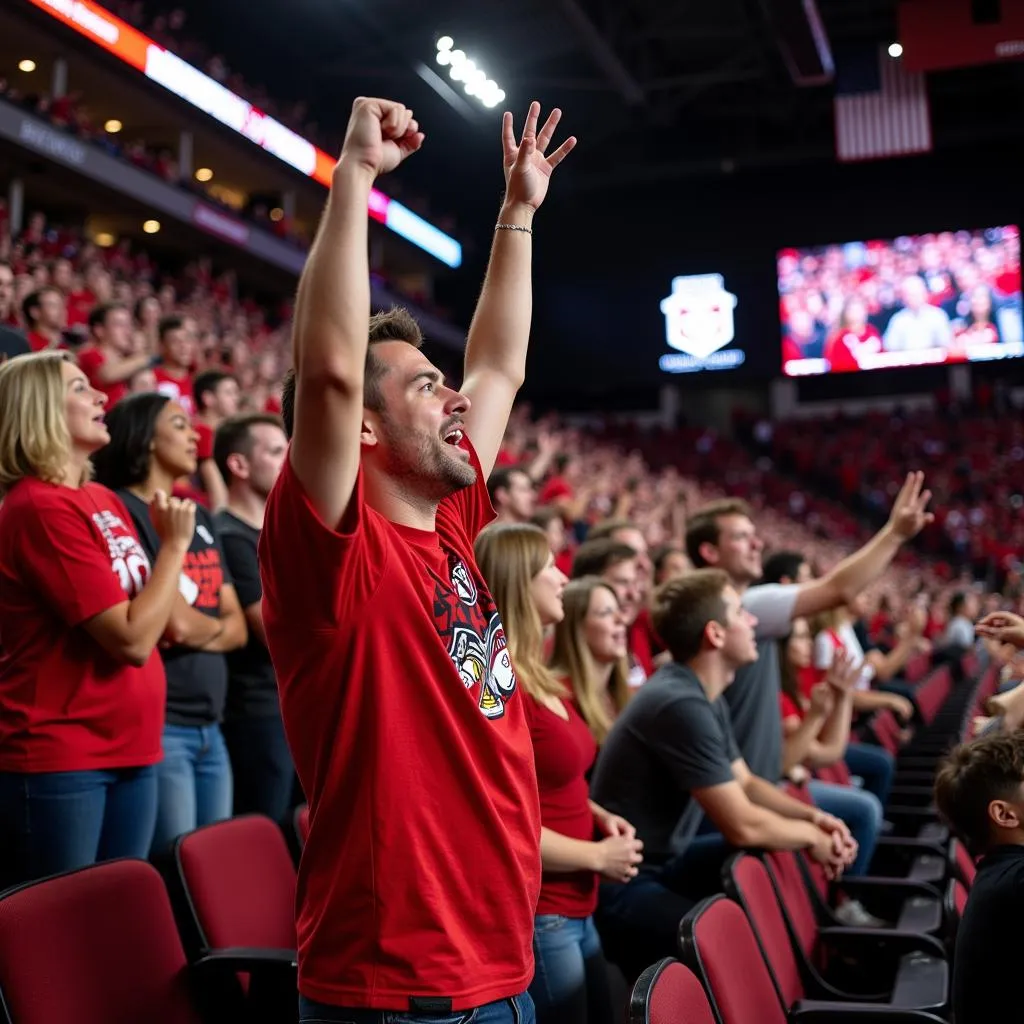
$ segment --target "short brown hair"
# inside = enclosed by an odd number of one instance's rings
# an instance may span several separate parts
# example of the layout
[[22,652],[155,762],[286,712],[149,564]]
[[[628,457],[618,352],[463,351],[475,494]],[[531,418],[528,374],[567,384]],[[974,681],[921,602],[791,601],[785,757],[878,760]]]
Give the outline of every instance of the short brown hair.
[[651,609],[652,623],[656,632],[671,654],[674,661],[685,664],[693,659],[701,650],[705,630],[709,622],[716,621],[724,625],[727,610],[723,594],[730,582],[727,574],[721,570],[704,568],[665,583],[654,592]]
[[614,534],[621,530],[634,529],[639,529],[635,524],[624,518],[606,519],[592,526],[587,533],[587,540],[614,539]]
[[686,552],[694,568],[703,568],[708,564],[700,554],[700,547],[706,543],[718,546],[721,532],[720,518],[737,515],[752,518],[752,510],[748,503],[740,499],[732,498],[724,498],[710,503],[697,510],[688,520],[685,539]]
[[[386,341],[403,341],[418,349],[422,347],[424,339],[420,327],[410,312],[403,307],[392,307],[389,311],[373,314],[369,319],[368,346],[364,370],[363,406],[379,413],[383,402],[379,383],[386,370],[386,365],[375,357],[371,348],[374,343]],[[294,369],[289,369],[284,378],[281,401],[283,422],[286,435],[290,440],[293,434],[296,379]]]
[[596,540],[588,540],[577,549],[573,558],[571,575],[573,579],[591,575],[600,576],[609,569],[620,563],[638,558],[636,549],[624,543],[605,538]]
[[282,428],[281,419],[273,414],[256,412],[234,416],[224,420],[216,429],[213,445],[213,459],[225,483],[229,484],[233,475],[228,465],[230,455],[238,453],[247,457],[251,455],[254,443],[251,430],[255,425],[267,425]]
[[993,826],[987,811],[992,800],[1013,798],[1024,779],[1024,732],[1014,732],[1006,734],[993,734],[957,746],[941,763],[936,777],[934,790],[938,810],[954,832],[959,835],[972,855],[977,857],[987,852],[993,844]]

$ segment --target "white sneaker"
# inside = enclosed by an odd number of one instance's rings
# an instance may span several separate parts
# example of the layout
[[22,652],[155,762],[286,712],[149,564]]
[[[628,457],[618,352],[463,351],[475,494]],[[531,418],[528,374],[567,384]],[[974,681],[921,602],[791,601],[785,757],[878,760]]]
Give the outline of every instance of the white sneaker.
[[889,926],[887,922],[869,913],[858,900],[849,899],[835,910],[835,916],[841,923],[850,927],[865,928],[884,928]]

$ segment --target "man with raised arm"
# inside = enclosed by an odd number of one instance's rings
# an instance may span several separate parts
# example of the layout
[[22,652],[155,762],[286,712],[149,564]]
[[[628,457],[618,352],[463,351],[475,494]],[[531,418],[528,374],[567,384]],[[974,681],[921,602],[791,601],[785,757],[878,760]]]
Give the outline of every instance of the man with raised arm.
[[290,454],[268,503],[260,547],[266,634],[278,677],[286,731],[310,810],[310,831],[299,870],[297,919],[301,1019],[354,1022],[474,1020],[475,1024],[532,1024],[533,921],[540,880],[540,820],[531,741],[499,614],[473,559],[473,538],[494,515],[485,489],[517,390],[523,382],[531,317],[531,227],[554,169],[575,145],[573,137],[547,153],[561,112],[555,109],[538,132],[539,104],[532,104],[518,146],[508,112],[502,124],[506,194],[495,229],[491,259],[468,337],[462,391],[451,389],[419,349],[421,337],[414,319],[401,309],[370,318],[367,206],[374,180],[420,148],[424,137],[410,110],[386,99],[358,98],[354,104],[327,206],[298,288],[294,329],[294,375],[286,383],[282,406]]

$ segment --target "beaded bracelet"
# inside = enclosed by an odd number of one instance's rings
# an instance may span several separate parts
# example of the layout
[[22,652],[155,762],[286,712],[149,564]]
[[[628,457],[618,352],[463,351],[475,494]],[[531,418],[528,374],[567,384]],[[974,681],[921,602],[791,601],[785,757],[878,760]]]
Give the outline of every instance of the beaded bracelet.
[[532,228],[515,224],[500,223],[500,222],[495,225],[495,230],[505,230],[523,232],[532,236]]

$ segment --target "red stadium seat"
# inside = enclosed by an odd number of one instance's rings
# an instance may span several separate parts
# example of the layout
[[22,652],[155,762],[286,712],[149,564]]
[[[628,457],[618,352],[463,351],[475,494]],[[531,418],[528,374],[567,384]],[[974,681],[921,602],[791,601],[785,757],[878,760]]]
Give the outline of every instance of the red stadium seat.
[[141,860],[116,860],[12,889],[0,898],[0,1001],[10,1024],[199,1024],[200,1018],[190,999],[187,964],[166,889],[157,870]]
[[[789,1009],[809,994],[814,998],[842,1004],[861,1001],[883,1002],[900,1007],[942,1012],[948,1003],[949,973],[942,945],[932,937],[882,929],[835,928],[819,929],[807,904],[806,889],[802,898],[794,882],[785,890],[778,887],[760,858],[740,853],[729,860],[724,871],[727,893],[741,905],[749,918],[784,1006]],[[814,963],[822,964],[833,949],[856,958],[871,950],[873,970],[860,972],[860,984],[873,983],[877,990],[885,961],[885,986],[892,985],[892,992],[851,992],[841,990],[824,979]],[[796,923],[787,903],[790,896],[795,896],[798,904]],[[874,960],[881,945],[888,944],[892,952],[880,955],[877,967]]]
[[629,1024],[717,1024],[705,991],[696,976],[684,965],[669,957],[644,970],[632,990],[629,1013]]

